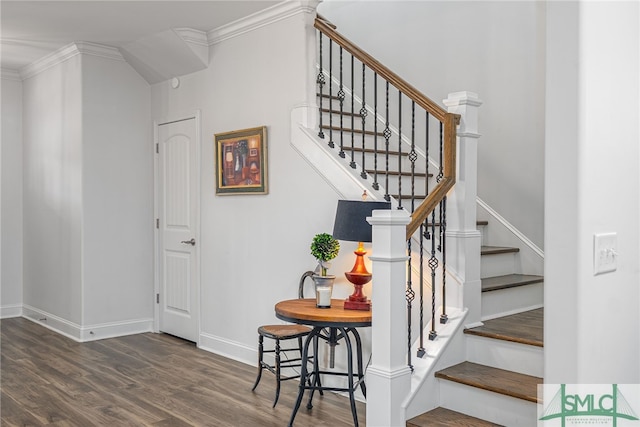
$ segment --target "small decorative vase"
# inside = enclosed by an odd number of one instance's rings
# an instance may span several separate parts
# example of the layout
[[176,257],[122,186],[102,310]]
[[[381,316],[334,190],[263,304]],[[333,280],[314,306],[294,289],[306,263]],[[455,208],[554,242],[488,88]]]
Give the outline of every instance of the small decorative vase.
[[316,307],[321,308],[331,308],[331,300],[332,292],[335,276],[331,275],[323,276],[319,275],[315,275],[311,277],[313,278],[315,284],[316,302]]

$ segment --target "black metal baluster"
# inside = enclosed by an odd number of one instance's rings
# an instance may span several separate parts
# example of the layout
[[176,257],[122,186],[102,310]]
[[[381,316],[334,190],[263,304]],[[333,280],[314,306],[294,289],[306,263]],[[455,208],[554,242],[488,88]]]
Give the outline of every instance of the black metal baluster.
[[440,122],[440,136],[439,163],[439,172],[437,176],[437,182],[440,182],[443,176],[443,124],[444,123]]
[[414,369],[411,360],[412,329],[412,304],[415,297],[415,293],[412,288],[412,276],[411,272],[412,254],[412,240],[410,237],[407,242],[408,261],[407,266],[407,282],[405,296],[407,303],[407,324],[408,328],[407,332],[408,348],[408,365],[413,372]]
[[350,84],[351,90],[351,129],[351,158],[350,167],[354,169],[356,168],[356,164],[354,159],[355,153],[355,126],[354,119],[355,121],[354,110],[354,100],[355,96],[354,89],[355,91],[354,84],[354,57],[355,56],[351,55],[351,86]]
[[398,209],[402,209],[402,93],[398,90],[398,115],[399,113],[398,122],[398,184]]
[[425,139],[425,180],[426,196],[428,196],[429,192],[429,152],[429,147],[430,139],[429,130],[430,116],[428,110],[426,113],[425,127],[426,126],[425,130],[426,134]]
[[[424,272],[424,239],[430,240],[431,236],[429,232],[428,216],[423,225],[421,223],[421,229],[420,233],[421,237],[420,244],[420,273],[421,277],[420,300],[420,346],[418,350],[418,357],[422,357],[426,352],[424,345]],[[425,179],[426,197],[429,193],[428,179],[429,171],[429,125],[430,119],[428,111],[426,111],[425,118],[425,173],[426,177]]]
[[411,168],[411,207],[412,214],[415,210],[415,163],[417,159],[417,153],[415,149],[415,103],[416,102],[412,101],[411,106],[411,150],[409,153],[409,157]]
[[362,63],[362,101],[361,105],[360,114],[362,121],[362,170],[360,175],[363,179],[367,179],[367,176],[365,164],[365,124],[367,113],[365,98],[366,91],[365,90],[365,81],[366,77],[365,72],[366,68],[364,63]]
[[435,305],[436,301],[436,270],[438,266],[438,261],[436,255],[435,232],[436,220],[435,213],[435,209],[433,209],[431,217],[431,257],[429,260],[428,264],[431,270],[431,329],[429,333],[429,340],[433,340],[437,337],[437,333],[435,330],[435,313],[436,309]]
[[448,319],[448,316],[446,312],[446,210],[447,198],[446,195],[440,203],[441,221],[441,239],[442,277],[442,313],[440,317],[440,323],[443,324],[447,323]]
[[374,72],[374,181],[372,186],[375,190],[379,190],[378,175],[378,115],[377,86],[377,73]]
[[335,146],[333,139],[333,97],[332,93],[333,79],[333,40],[329,38],[329,101],[329,139],[328,146],[333,149]]
[[391,136],[391,132],[389,126],[389,83],[390,82],[386,81],[386,95],[385,118],[385,128],[383,133],[385,140],[385,159],[386,163],[385,170],[385,189],[386,193],[384,197],[386,201],[390,201],[389,188],[389,140]]
[[[446,256],[445,253],[445,242],[446,238],[445,234],[446,230],[445,218],[446,214],[446,197],[439,203],[439,213],[441,226],[440,231],[439,245],[438,249],[441,253],[443,266],[442,273],[442,297],[443,311],[439,321],[446,324],[447,320],[445,305],[446,274],[445,263]],[[437,178],[438,183],[442,179],[444,167],[443,162],[444,141],[443,134],[443,124],[441,121],[440,126],[440,159],[439,172]]]
[[324,139],[324,135],[322,123],[323,113],[323,87],[325,83],[325,79],[323,73],[323,52],[322,45],[323,35],[320,31],[319,42],[319,72],[317,76],[316,81],[319,87],[319,129],[318,136],[322,139]]
[[344,113],[343,108],[344,104],[345,94],[343,82],[343,49],[341,45],[339,50],[340,66],[339,77],[340,83],[340,87],[337,95],[340,103],[340,150],[339,155],[341,158],[345,158],[344,147],[344,131],[343,123]]
[[427,236],[425,230],[425,223],[421,224],[419,231],[420,236],[419,247],[419,278],[420,282],[419,295],[419,346],[417,352],[417,357],[419,358],[423,357],[426,353],[424,346],[424,332],[423,334],[424,326],[424,240]]

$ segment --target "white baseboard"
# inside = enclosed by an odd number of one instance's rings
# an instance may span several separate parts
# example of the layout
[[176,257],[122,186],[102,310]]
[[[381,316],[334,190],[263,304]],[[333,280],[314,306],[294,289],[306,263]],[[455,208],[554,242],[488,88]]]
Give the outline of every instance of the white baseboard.
[[5,305],[0,307],[0,319],[18,317],[22,316],[22,305],[20,304],[16,304],[12,305]]
[[258,356],[257,349],[258,337],[256,333],[256,348],[249,347],[239,342],[233,341],[217,336],[205,333],[201,333],[198,347],[203,350],[234,360],[250,365],[257,365]]
[[27,305],[22,306],[22,316],[51,330],[78,342],[84,342],[148,332],[152,332],[153,322],[153,318],[139,319],[83,326],[77,324],[52,314]]

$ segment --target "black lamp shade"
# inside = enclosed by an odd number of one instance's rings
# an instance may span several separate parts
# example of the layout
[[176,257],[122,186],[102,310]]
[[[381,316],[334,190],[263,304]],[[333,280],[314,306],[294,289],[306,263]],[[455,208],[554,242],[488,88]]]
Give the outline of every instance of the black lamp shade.
[[391,209],[391,202],[369,201],[345,200],[339,200],[334,223],[333,237],[338,240],[358,242],[372,242],[372,228],[365,218],[372,216],[372,211],[376,210]]

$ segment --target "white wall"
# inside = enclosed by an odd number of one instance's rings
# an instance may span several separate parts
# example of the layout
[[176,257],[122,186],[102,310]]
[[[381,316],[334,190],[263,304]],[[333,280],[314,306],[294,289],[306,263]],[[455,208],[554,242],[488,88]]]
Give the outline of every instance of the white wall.
[[81,57],[77,55],[61,63],[23,81],[24,131],[24,176],[24,287],[23,292],[24,304],[77,324],[81,324],[81,275],[82,175],[82,140]]
[[60,60],[48,62],[43,67],[33,66],[31,75],[24,82],[24,294],[25,314],[76,339],[85,340],[151,330],[153,319],[153,170],[149,85],[118,55],[117,50],[94,45],[78,44],[65,47]]
[[140,319],[153,319],[153,149],[150,104],[150,86],[124,61],[88,55],[83,57],[82,101],[83,225],[82,245],[83,251],[83,326]]
[[[549,383],[638,383],[640,379],[640,338],[638,334],[640,295],[639,288],[639,236],[640,155],[638,144],[640,133],[638,128],[640,85],[639,5],[635,2],[548,2],[547,27],[546,200],[545,323],[545,380]],[[593,276],[593,235],[605,232],[617,232],[618,267],[616,272]]]
[[1,239],[0,246],[2,247],[0,267],[0,316],[15,316],[21,314],[22,294],[22,252],[23,248],[22,239],[22,98],[22,84],[17,75],[5,79],[4,72],[0,84],[2,122],[1,131],[1,176],[0,180],[1,184]]
[[513,2],[467,1],[359,1],[351,2],[326,0],[317,7],[319,13],[337,25],[336,29],[440,105],[450,92],[465,90],[477,93],[482,100],[479,128],[481,135],[478,146],[478,196],[540,247],[544,247],[544,38],[544,2],[523,1]]
[[[306,101],[305,16],[299,14],[213,45],[210,52],[211,64],[207,70],[182,77],[180,87],[174,91],[167,82],[152,86],[152,107],[154,120],[170,119],[200,108],[202,117],[201,248],[201,346],[249,363],[255,363],[257,340],[257,327],[262,324],[280,322],[274,316],[274,305],[278,301],[297,297],[298,279],[304,271],[315,268],[316,262],[310,254],[309,244],[316,233],[332,231],[338,196],[307,164],[291,147],[289,136],[291,107]],[[214,154],[214,134],[262,125],[267,125],[269,195],[215,195]],[[350,269],[354,261],[347,243],[331,269],[338,275]],[[338,297],[344,297],[352,291],[341,276],[336,290]]]

